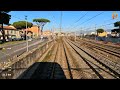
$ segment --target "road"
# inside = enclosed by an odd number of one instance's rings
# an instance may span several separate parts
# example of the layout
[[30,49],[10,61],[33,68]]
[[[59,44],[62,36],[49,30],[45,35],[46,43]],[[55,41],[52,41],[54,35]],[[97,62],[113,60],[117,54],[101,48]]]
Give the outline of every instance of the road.
[[[27,47],[26,42],[24,42],[22,43],[10,46],[5,47],[5,48],[6,49],[0,50],[0,62],[2,62],[8,60],[8,59],[14,57],[12,56],[18,55],[18,56],[25,52],[27,49],[26,45]],[[42,41],[39,39],[35,39],[31,41],[28,41],[28,50],[31,50],[35,48],[41,43],[46,41],[48,40],[42,40]]]

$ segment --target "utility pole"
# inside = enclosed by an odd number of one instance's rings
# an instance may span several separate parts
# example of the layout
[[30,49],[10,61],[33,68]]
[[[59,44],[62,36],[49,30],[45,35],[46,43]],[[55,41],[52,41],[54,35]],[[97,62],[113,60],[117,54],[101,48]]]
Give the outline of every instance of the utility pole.
[[53,25],[53,31],[52,29],[53,35],[53,39],[55,43],[55,34],[54,29],[55,29]]
[[[55,29],[54,24],[55,26],[55,20],[53,23],[53,28],[52,33],[53,31],[53,38],[55,44]],[[53,16],[54,21],[55,19],[55,17]]]
[[81,28],[81,40],[82,38],[82,26]]
[[62,10],[61,12],[60,23],[60,32],[61,34],[62,24]]
[[75,32],[75,43],[76,41],[76,30]]
[[27,16],[25,16],[26,24],[26,39],[27,49],[27,53],[28,51],[28,45],[27,34]]
[[96,23],[95,25],[95,42],[96,40]]

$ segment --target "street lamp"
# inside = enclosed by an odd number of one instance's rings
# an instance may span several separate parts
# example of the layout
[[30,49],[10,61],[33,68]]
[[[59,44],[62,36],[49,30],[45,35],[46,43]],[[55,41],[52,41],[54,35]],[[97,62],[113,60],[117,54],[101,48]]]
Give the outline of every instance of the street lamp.
[[28,45],[27,34],[27,16],[25,16],[26,24],[26,39],[27,49],[27,53],[28,51]]

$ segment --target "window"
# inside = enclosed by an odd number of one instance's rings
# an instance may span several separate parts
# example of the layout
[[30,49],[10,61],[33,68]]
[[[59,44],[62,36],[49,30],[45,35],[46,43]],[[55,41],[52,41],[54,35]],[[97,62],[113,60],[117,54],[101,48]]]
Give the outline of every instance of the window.
[[11,35],[13,33],[12,29],[11,31]]

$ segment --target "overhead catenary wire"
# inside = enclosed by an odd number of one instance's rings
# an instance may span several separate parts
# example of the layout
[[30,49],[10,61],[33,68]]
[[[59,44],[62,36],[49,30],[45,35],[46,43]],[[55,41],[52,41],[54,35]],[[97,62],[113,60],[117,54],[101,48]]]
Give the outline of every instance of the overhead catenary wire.
[[[83,15],[77,20],[72,24],[70,25],[69,29],[71,26],[72,25],[78,22],[88,14],[88,12],[87,12]],[[74,27],[72,27],[72,28],[73,28]]]
[[105,11],[102,12],[86,20],[78,25],[74,26],[74,28],[83,24],[95,18],[100,15],[102,15]]
[[[113,20],[114,19],[107,19],[109,20],[104,20],[103,23]],[[88,25],[87,22],[86,24]],[[89,22],[88,21],[88,23],[89,23]],[[90,22],[90,24],[91,24],[91,23]]]
[[86,13],[78,19],[75,23],[77,23],[78,22],[88,14],[88,12]]
[[12,16],[20,20],[25,20],[20,18],[19,18],[13,15]]
[[[108,24],[96,26],[99,27],[109,25],[114,24],[115,23],[110,23]],[[91,29],[95,27],[89,27],[85,29]]]
[[[57,30],[59,30],[59,28],[56,28],[59,25],[57,24],[56,19],[55,19],[56,17],[51,12],[47,13],[50,14],[51,17],[53,21],[53,26],[55,30],[54,31],[56,32]],[[55,26],[56,26],[56,27]]]
[[[112,20],[114,21],[112,18],[104,21],[103,20],[104,23]],[[100,27],[104,26],[113,24],[115,23],[110,23],[108,24],[98,26]],[[104,12],[103,11],[103,13],[104,13]]]
[[[115,23],[109,23],[107,24],[101,25],[97,25],[96,28],[103,26],[105,26],[110,25]],[[90,29],[94,29],[96,27],[94,26],[92,27],[84,28],[85,31],[88,31]],[[78,29],[77,31],[79,31]]]
[[100,15],[104,13],[105,12],[102,12],[94,16],[93,17],[88,19],[80,24],[80,25],[91,20]]

